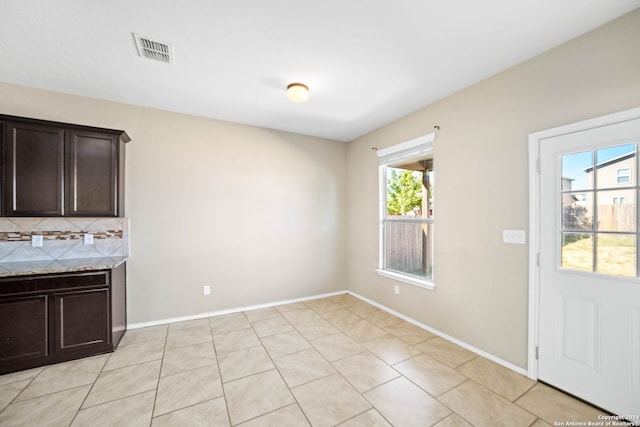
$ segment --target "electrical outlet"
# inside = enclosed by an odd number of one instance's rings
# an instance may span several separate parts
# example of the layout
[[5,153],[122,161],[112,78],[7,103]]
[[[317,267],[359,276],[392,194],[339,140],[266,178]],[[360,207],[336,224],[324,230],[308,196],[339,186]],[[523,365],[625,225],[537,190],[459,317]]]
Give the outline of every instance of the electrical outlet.
[[209,285],[205,285],[204,287],[203,285],[203,295],[210,295],[211,291],[211,287]]
[[399,295],[400,293],[400,289],[399,285],[395,285],[394,290],[395,295]]
[[43,236],[41,235],[32,235],[31,238],[31,246],[34,247],[42,247],[43,245]]
[[84,244],[87,245],[93,245],[94,242],[94,238],[93,234],[89,233],[85,234],[84,233],[83,239],[84,237]]

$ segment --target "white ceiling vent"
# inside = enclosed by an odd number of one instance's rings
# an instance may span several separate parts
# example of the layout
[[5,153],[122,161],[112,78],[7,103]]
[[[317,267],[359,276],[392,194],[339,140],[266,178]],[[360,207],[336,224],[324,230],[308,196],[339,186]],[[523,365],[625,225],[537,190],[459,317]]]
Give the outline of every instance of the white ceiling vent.
[[173,64],[174,62],[173,45],[168,43],[156,40],[134,33],[134,36],[139,56],[160,61],[163,62]]

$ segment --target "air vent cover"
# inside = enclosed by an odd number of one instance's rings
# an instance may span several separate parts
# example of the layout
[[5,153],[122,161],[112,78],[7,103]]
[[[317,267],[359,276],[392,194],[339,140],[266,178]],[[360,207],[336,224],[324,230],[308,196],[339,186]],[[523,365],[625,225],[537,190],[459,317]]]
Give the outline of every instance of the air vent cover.
[[160,61],[163,62],[173,64],[174,62],[173,48],[172,44],[156,40],[134,33],[134,36],[139,56]]

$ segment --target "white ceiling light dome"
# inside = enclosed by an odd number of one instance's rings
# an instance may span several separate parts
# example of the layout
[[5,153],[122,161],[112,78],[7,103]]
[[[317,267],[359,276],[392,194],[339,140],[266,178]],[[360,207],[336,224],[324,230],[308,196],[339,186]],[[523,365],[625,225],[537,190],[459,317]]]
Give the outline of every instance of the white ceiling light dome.
[[292,83],[287,86],[287,96],[292,102],[297,103],[303,103],[307,101],[309,97],[309,89],[307,85],[300,83]]

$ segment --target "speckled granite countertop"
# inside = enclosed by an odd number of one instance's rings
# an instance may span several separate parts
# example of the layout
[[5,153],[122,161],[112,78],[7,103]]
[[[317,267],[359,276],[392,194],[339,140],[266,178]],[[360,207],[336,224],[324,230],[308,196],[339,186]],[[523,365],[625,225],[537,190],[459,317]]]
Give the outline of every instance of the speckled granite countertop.
[[86,271],[103,270],[115,268],[126,261],[127,257],[111,257],[107,258],[91,258],[45,261],[11,262],[13,263],[0,263],[0,277],[19,276],[28,275]]

